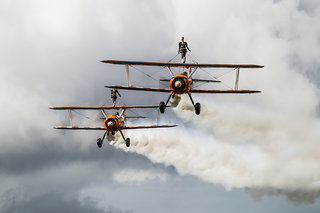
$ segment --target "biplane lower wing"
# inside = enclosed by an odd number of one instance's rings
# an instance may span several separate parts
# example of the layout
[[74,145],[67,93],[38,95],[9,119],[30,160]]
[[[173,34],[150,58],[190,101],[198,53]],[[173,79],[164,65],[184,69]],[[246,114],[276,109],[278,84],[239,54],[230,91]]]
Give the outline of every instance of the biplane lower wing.
[[253,64],[213,64],[185,63],[164,62],[158,62],[138,61],[131,61],[111,60],[103,60],[100,62],[105,63],[113,64],[126,65],[131,65],[148,66],[152,66],[171,67],[190,67],[209,68],[262,68],[265,66]]
[[154,128],[166,128],[175,127],[178,125],[152,125],[150,126],[129,126],[121,128],[123,129],[139,129]]
[[262,91],[250,90],[190,90],[191,93],[213,93],[228,94],[233,94],[231,93],[240,94],[238,93],[246,94],[255,93],[259,93]]
[[158,105],[129,105],[127,106],[91,106],[65,106],[51,107],[48,109],[61,110],[113,110],[133,108],[157,108],[160,106]]
[[56,129],[60,129],[73,130],[104,130],[106,131],[107,129],[103,127],[86,127],[70,126],[56,126],[52,128]]
[[[55,126],[54,129],[58,129],[73,130],[102,130],[107,131],[107,129],[103,127],[87,127],[69,126]],[[178,126],[176,125],[153,125],[149,126],[129,126],[121,128],[122,130],[135,129],[140,129],[157,128],[168,128]]]
[[[226,94],[235,93],[259,93],[262,91],[250,90],[193,90],[193,89],[189,91],[192,93],[222,93]],[[114,85],[116,86],[104,86],[108,88],[113,88],[127,90],[138,90],[145,91],[162,92],[171,92],[171,90],[169,89],[155,88],[137,87],[133,87]]]
[[141,87],[127,86],[113,85],[115,86],[104,86],[107,88],[124,89],[122,90],[136,90],[147,91],[160,92],[164,92],[168,93],[169,92],[170,94],[171,90],[170,89],[158,88]]

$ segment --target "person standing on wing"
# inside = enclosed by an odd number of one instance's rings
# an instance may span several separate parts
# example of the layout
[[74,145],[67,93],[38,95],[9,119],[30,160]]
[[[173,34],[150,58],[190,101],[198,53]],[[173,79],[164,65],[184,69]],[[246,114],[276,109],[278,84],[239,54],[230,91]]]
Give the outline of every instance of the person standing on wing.
[[182,63],[185,63],[186,59],[186,55],[187,49],[191,52],[191,51],[188,46],[187,44],[188,43],[184,41],[184,37],[181,37],[181,42],[179,42],[179,48],[178,53],[182,53],[181,54]]
[[120,93],[118,91],[118,89],[117,91],[114,87],[111,91],[111,98],[113,102],[113,106],[117,105],[116,104],[117,94],[121,97]]

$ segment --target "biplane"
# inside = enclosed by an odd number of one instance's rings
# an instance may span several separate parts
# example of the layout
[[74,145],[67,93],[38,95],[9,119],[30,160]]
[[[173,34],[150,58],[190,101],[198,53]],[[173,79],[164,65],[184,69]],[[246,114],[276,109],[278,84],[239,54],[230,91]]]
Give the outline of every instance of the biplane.
[[[132,117],[126,116],[126,109],[143,108],[158,108],[158,105],[133,105],[129,106],[65,106],[51,107],[48,109],[59,110],[69,110],[69,115],[71,126],[55,126],[54,129],[77,130],[101,130],[105,131],[103,137],[97,139],[97,144],[99,148],[101,148],[106,135],[112,134],[113,136],[116,132],[120,132],[121,135],[127,147],[131,146],[130,145],[130,138],[125,138],[122,130],[142,129],[153,128],[165,128],[174,127],[178,125],[160,125],[138,126],[126,126],[125,122],[127,118],[147,118],[143,116]],[[103,127],[80,127],[74,125],[72,111],[74,110],[100,110],[104,117],[103,120]],[[104,110],[121,110],[121,112],[116,112],[118,113],[108,116]]]
[[[189,97],[197,115],[200,115],[201,107],[200,103],[194,103],[191,93],[199,93],[226,94],[244,94],[259,93],[262,91],[252,90],[238,90],[239,80],[240,68],[261,68],[265,67],[261,65],[249,64],[210,64],[188,63],[159,62],[130,61],[110,60],[104,60],[100,62],[112,64],[125,65],[126,69],[128,82],[128,86],[113,85],[104,87],[126,90],[150,91],[155,92],[160,92],[169,93],[169,98],[165,101],[167,102],[161,101],[159,105],[159,109],[161,113],[164,113],[167,106],[171,98],[173,98],[177,94],[188,94]],[[221,81],[217,80],[197,79],[193,79],[194,74],[198,68],[232,68],[236,70],[235,88],[231,90],[211,90],[193,89],[193,82],[207,82],[220,83]],[[165,81],[169,82],[169,89],[161,88],[137,87],[132,86],[130,78],[129,66],[153,66],[166,67],[171,75],[171,79],[160,79],[160,81]],[[175,67],[180,67],[184,68],[189,72],[184,72],[180,74],[174,74],[172,70]]]

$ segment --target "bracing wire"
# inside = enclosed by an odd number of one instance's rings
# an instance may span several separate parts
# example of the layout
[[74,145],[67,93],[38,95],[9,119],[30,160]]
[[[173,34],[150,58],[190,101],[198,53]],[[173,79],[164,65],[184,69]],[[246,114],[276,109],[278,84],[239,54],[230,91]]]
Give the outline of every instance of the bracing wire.
[[[151,75],[147,74],[141,70],[133,66],[129,66],[136,70],[140,72],[153,80],[157,83],[158,83],[158,80],[156,79]],[[159,83],[163,85],[161,86],[168,86],[166,85],[162,82]],[[142,79],[141,81],[140,79],[139,81],[143,83]],[[154,74],[158,73],[160,70],[155,73]]]
[[168,61],[169,62],[170,62],[174,59],[179,55],[179,54],[180,53],[176,54],[173,58]]
[[[232,72],[234,70],[231,70],[227,72],[220,74],[222,75],[214,76],[202,68],[199,69],[201,70],[209,75],[214,79],[217,80],[219,79],[224,86],[225,86],[230,89],[234,89],[222,81],[218,78],[220,78]],[[194,63],[198,63],[199,62],[195,61],[191,55],[187,53],[187,54],[191,59]],[[198,87],[197,85],[195,88]],[[203,85],[202,83],[201,85]]]

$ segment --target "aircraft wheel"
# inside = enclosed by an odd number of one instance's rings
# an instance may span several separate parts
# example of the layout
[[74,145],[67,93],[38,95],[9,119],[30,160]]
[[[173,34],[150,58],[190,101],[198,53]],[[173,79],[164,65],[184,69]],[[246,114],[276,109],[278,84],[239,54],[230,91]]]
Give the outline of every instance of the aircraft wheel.
[[130,145],[130,138],[127,138],[125,141],[127,147],[131,146]]
[[200,103],[196,103],[194,107],[195,107],[195,111],[196,115],[199,115],[201,110],[201,106]]
[[164,113],[165,111],[165,103],[162,101],[161,100],[159,107],[160,113]]
[[97,144],[99,148],[101,148],[103,144],[103,142],[101,138],[98,138],[97,140]]

